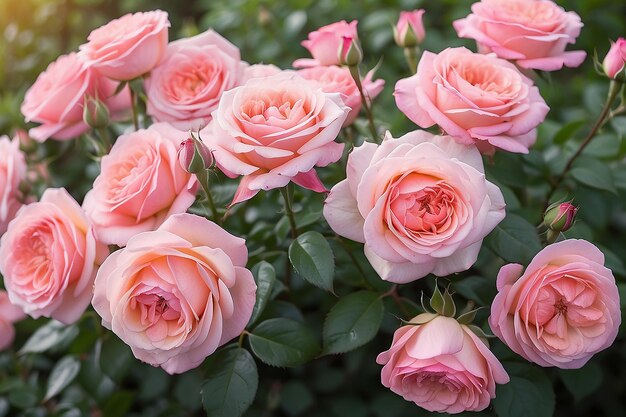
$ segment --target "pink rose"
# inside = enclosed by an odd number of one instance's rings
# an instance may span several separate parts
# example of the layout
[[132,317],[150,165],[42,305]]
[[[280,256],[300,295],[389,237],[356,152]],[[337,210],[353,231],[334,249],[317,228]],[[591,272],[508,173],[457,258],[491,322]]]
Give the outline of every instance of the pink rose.
[[[317,81],[324,92],[331,93],[339,93],[345,105],[351,109],[343,125],[345,127],[353,123],[358,116],[362,106],[361,97],[355,82],[350,73],[349,68],[334,66],[320,66],[302,69],[296,73],[306,79]],[[373,81],[373,71],[370,71],[362,81],[362,88],[371,102],[384,88],[385,81],[381,79]]]
[[354,20],[348,24],[344,19],[342,21],[330,24],[322,27],[308,34],[308,39],[301,43],[310,53],[314,59],[300,59],[295,61],[292,65],[296,68],[315,66],[319,66],[340,65],[340,55],[344,42],[344,37],[356,40],[358,38],[357,27],[358,21]]
[[536,141],[536,128],[544,119],[549,109],[530,79],[521,74],[513,64],[492,55],[484,55],[473,53],[465,48],[449,48],[436,55],[425,50],[414,76],[397,81],[394,94],[398,108],[411,120],[424,129],[437,123],[445,132],[464,144],[476,143],[482,151],[492,152],[494,147],[512,152],[527,153],[529,148]]
[[267,77],[279,74],[285,71],[275,65],[269,64],[254,64],[245,68],[243,78],[240,84],[242,85],[246,83],[249,79],[256,78],[260,78]]
[[465,18],[457,20],[453,23],[459,37],[475,39],[481,52],[494,52],[498,57],[515,61],[520,67],[548,71],[560,70],[563,66],[578,67],[584,60],[587,54],[583,51],[564,51],[568,44],[573,44],[579,35],[583,25],[578,15],[573,12],[568,12],[550,0],[483,0],[472,5],[472,13]]
[[537,254],[522,274],[523,266],[518,264],[508,264],[501,268],[497,278],[498,293],[491,306],[490,326],[496,336],[514,351],[528,360],[545,367],[554,366],[565,369],[580,368],[596,353],[610,346],[616,338],[621,320],[619,293],[612,272],[604,266],[604,254],[592,244],[583,240],[570,239],[550,245]]
[[123,246],[134,234],[156,229],[172,214],[185,212],[194,202],[197,188],[197,181],[195,177],[184,170],[179,163],[177,154],[180,143],[187,135],[165,123],[157,123],[148,128],[119,136],[110,153],[102,158],[100,175],[94,181],[93,189],[87,193],[83,206],[95,227],[98,238],[105,243]]
[[35,318],[42,316],[51,317],[64,323],[71,323],[78,320],[91,301],[93,284],[97,268],[108,254],[108,247],[96,240],[92,227],[82,209],[64,189],[47,189],[39,202],[32,203],[22,208],[0,240],[0,271],[4,277],[4,283],[12,303],[22,308],[26,313]]
[[88,37],[88,43],[80,45],[80,53],[86,61],[104,75],[112,79],[122,81],[134,79],[148,72],[158,65],[165,53],[168,41],[168,30],[170,23],[166,12],[159,10],[139,13],[127,14],[104,25],[92,31]]
[[603,61],[603,68],[607,76],[612,79],[617,79],[619,76],[622,80],[626,75],[623,71],[626,64],[626,39],[620,37],[615,43],[611,42],[611,47]]
[[7,294],[5,291],[0,290],[0,351],[10,347],[13,342],[15,335],[15,330],[12,324],[25,318],[26,316],[20,308],[12,304],[11,303]]
[[483,239],[505,216],[505,204],[500,190],[485,179],[481,156],[475,147],[459,144],[449,137],[434,136],[424,131],[415,131],[395,140],[388,134],[381,146],[366,142],[353,150],[348,159],[347,178],[333,187],[324,205],[324,216],[333,230],[340,235],[364,244],[365,255],[383,280],[399,283],[406,283],[423,277],[430,273],[441,276],[467,270],[476,261]]
[[394,39],[397,45],[404,47],[414,47],[422,43],[425,37],[425,31],[422,20],[425,10],[419,9],[420,10],[408,11],[401,11],[399,19],[394,29]]
[[427,313],[423,313],[411,320],[412,324],[401,327],[395,332],[390,349],[378,355],[377,364],[384,365],[381,375],[382,384],[404,398],[431,412],[444,412],[453,414],[465,411],[477,411],[484,410],[495,396],[495,385],[509,383],[508,375],[498,360],[489,349],[487,341],[475,335],[468,326],[460,324],[453,318]]
[[27,122],[34,121],[42,125],[29,130],[29,135],[38,141],[42,142],[50,138],[58,140],[70,140],[89,130],[89,126],[83,121],[83,108],[85,100],[88,96],[100,98],[108,108],[113,118],[118,118],[130,108],[130,97],[128,88],[117,95],[113,96],[118,84],[98,74],[78,57],[77,53],[71,53],[59,57],[56,61],[52,62],[44,72],[40,74],[35,82],[26,93],[21,111]]
[[0,236],[5,232],[9,223],[15,216],[18,210],[22,205],[22,194],[19,188],[22,181],[26,179],[27,166],[24,155],[20,150],[18,137],[11,140],[6,136],[0,136]]
[[247,64],[240,59],[239,49],[214,31],[209,30],[196,36],[179,40],[169,44],[163,61],[153,69],[146,81],[147,112],[155,121],[167,122],[182,130],[198,130],[206,126],[211,119],[211,113],[216,109],[223,92],[240,84]]
[[215,224],[201,217],[189,214],[179,214],[171,217],[155,231],[142,233],[132,237],[125,248],[112,254],[101,267],[95,282],[93,304],[96,311],[102,318],[103,325],[110,329],[129,345],[137,358],[154,366],[160,366],[170,374],[181,373],[196,367],[219,347],[241,333],[250,319],[256,296],[256,286],[251,272],[245,267],[248,257],[245,241],[230,234]]
[[244,85],[224,93],[218,108],[213,114],[212,128],[208,135],[203,136],[208,147],[213,150],[218,167],[228,176],[243,175],[232,204],[247,200],[263,189],[268,190],[285,186],[291,181],[303,187],[319,192],[326,190],[315,172],[314,166],[325,166],[340,159],[344,145],[334,142],[349,111],[342,101],[339,94],[327,94],[316,83],[305,80],[294,74],[285,73],[269,77],[251,79]]

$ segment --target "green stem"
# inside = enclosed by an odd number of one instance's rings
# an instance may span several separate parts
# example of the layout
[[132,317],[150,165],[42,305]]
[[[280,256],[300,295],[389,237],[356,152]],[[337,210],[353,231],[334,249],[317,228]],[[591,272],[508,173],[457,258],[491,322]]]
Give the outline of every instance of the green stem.
[[361,99],[362,106],[365,111],[367,116],[369,129],[372,135],[373,141],[376,143],[380,143],[374,120],[372,109],[370,105],[370,102],[367,97],[363,88],[359,71],[358,66],[350,66],[349,68],[351,76],[354,80],[360,95]]
[[245,336],[249,334],[248,331],[244,330],[240,335],[238,339],[238,345],[241,349],[243,347],[243,343]]
[[372,286],[365,278],[366,274],[362,267],[355,256],[353,252],[347,245],[344,239],[340,235],[335,234],[335,238],[354,264],[361,277],[364,287],[370,290],[375,290]]
[[289,220],[290,225],[291,229],[292,238],[297,238],[298,234],[295,218],[292,207],[292,203],[287,186],[280,188],[281,195],[283,196],[285,212]]
[[207,198],[207,201],[212,213],[213,220],[216,224],[221,225],[220,217],[210,191],[208,170],[204,170],[199,173],[195,174],[197,178],[200,183]]
[[408,48],[404,48],[404,52],[405,58],[412,74],[415,74],[417,71],[418,58],[419,52],[419,48],[417,47],[406,47]]
[[111,139],[108,129],[105,127],[97,129],[97,130],[101,140],[103,148],[103,150],[105,154],[109,152],[110,151],[112,146]]
[[137,105],[138,107],[137,99],[137,95],[133,89],[129,87],[131,98],[131,103],[132,117],[133,125],[136,132],[139,128],[138,116],[138,112]]

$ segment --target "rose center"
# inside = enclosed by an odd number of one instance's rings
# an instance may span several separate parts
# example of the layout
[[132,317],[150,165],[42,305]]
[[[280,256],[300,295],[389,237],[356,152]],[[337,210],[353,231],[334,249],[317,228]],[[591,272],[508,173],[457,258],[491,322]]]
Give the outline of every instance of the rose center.
[[556,314],[561,314],[566,315],[568,308],[567,304],[565,300],[561,298],[554,305],[555,310]]

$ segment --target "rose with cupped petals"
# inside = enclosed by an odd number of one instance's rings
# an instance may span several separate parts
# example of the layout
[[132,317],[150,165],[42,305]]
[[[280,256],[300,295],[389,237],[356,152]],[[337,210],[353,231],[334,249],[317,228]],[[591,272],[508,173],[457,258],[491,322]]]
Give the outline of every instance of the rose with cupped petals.
[[130,107],[130,97],[128,88],[114,96],[117,83],[102,76],[96,72],[74,53],[61,56],[50,64],[44,72],[40,74],[35,82],[26,93],[21,111],[27,122],[36,122],[42,125],[29,130],[29,135],[38,141],[42,142],[50,138],[58,140],[70,140],[89,130],[89,126],[83,121],[83,109],[85,101],[88,97],[98,98],[107,106],[112,118],[120,118]]
[[460,324],[453,318],[427,313],[419,315],[395,332],[390,349],[378,355],[377,363],[383,366],[381,377],[382,384],[404,398],[429,411],[455,414],[465,411],[477,411],[484,410],[495,396],[496,384],[504,384],[509,382],[509,377],[499,361],[488,348],[487,341],[477,336],[468,326]]
[[147,112],[156,121],[167,122],[182,130],[198,130],[206,126],[211,119],[211,113],[216,109],[223,92],[233,88],[241,83],[247,64],[240,59],[239,49],[213,30],[209,30],[194,37],[181,39],[169,44],[163,61],[151,71],[150,75],[146,80]]
[[243,78],[241,82],[242,85],[252,78],[260,78],[273,76],[279,74],[284,71],[286,71],[274,65],[270,64],[254,64],[245,68]]
[[26,316],[22,309],[11,303],[7,294],[5,291],[0,290],[0,351],[10,347],[13,342],[15,335],[15,330],[12,324],[25,318]]
[[104,25],[92,31],[88,37],[88,42],[80,46],[80,53],[85,60],[102,74],[112,79],[122,81],[131,80],[147,73],[159,64],[165,53],[168,41],[168,30],[170,23],[166,12],[159,10],[139,13],[127,14]]
[[93,284],[97,269],[109,253],[108,247],[96,240],[93,228],[83,210],[64,189],[47,189],[39,202],[32,203],[22,208],[10,224],[7,231],[0,240],[0,271],[4,277],[4,283],[12,303],[20,307],[32,317],[50,317],[65,323],[72,323],[78,320],[91,301]]
[[424,51],[415,75],[397,82],[394,94],[398,108],[411,120],[422,128],[427,128],[435,124],[439,125],[445,132],[464,144],[474,143],[484,152],[493,153],[495,147],[511,152],[526,153],[536,140],[536,127],[543,121],[549,110],[537,88],[530,79],[521,74],[513,64],[494,56],[473,53],[465,48],[449,48],[438,54]]
[[130,237],[138,233],[155,229],[172,214],[185,212],[194,202],[198,183],[195,177],[183,169],[179,162],[177,153],[181,141],[187,134],[165,123],[157,123],[147,128],[120,136],[109,153],[102,158],[100,175],[95,179],[93,189],[85,196],[84,207],[95,227],[98,238],[105,243],[124,246]]
[[611,42],[611,46],[603,61],[603,68],[607,76],[612,79],[624,79],[626,76],[624,69],[626,65],[626,39],[620,37],[615,43]]
[[310,53],[313,59],[298,59],[292,64],[296,68],[315,66],[341,65],[340,56],[344,43],[344,38],[356,40],[358,39],[357,27],[358,21],[354,20],[349,23],[343,20],[322,27],[308,34],[308,39],[301,43]]
[[604,254],[592,244],[583,240],[570,239],[550,245],[538,253],[526,268],[518,264],[508,264],[501,268],[497,278],[498,293],[491,306],[490,326],[496,336],[514,351],[528,360],[546,367],[554,366],[565,369],[580,368],[596,353],[610,346],[616,338],[621,320],[619,293],[612,272],[604,266]]
[[496,186],[485,179],[481,157],[475,146],[460,145],[450,137],[435,136],[424,131],[415,131],[395,140],[388,135],[380,146],[367,142],[353,150],[348,159],[347,178],[333,187],[325,202],[323,213],[330,226],[337,234],[364,244],[365,255],[382,279],[398,283],[406,283],[423,277],[430,273],[443,276],[469,269],[477,259],[483,238],[505,217],[505,205],[502,194]]
[[219,347],[241,333],[250,319],[256,296],[256,286],[251,272],[245,267],[248,257],[245,241],[230,234],[215,224],[201,217],[189,214],[179,214],[171,217],[155,231],[141,233],[132,237],[125,248],[113,253],[101,267],[95,281],[93,306],[102,319],[103,325],[110,329],[129,345],[137,358],[154,366],[160,366],[170,374],[181,373],[196,367]]
[[16,136],[12,141],[6,136],[0,136],[0,236],[5,232],[9,223],[14,217],[18,210],[22,205],[22,194],[19,188],[21,183],[26,177],[27,167],[24,155],[19,148],[19,140]]
[[475,39],[481,52],[494,52],[498,57],[514,61],[523,68],[553,71],[566,67],[579,67],[587,55],[584,51],[565,51],[568,44],[573,44],[579,35],[583,25],[578,15],[573,12],[567,12],[551,0],[483,0],[472,5],[472,13],[465,18],[457,20],[453,23],[459,37]]
[[232,204],[249,199],[261,190],[268,190],[285,186],[291,181],[303,187],[319,192],[327,191],[315,172],[314,166],[325,166],[340,159],[344,145],[334,142],[345,120],[349,110],[343,103],[339,94],[325,93],[317,83],[303,79],[295,74],[286,73],[268,77],[251,79],[244,85],[224,93],[218,108],[213,114],[211,129],[202,136],[209,148],[213,150],[218,167],[228,176],[243,175]]
[[[299,70],[297,74],[306,79],[317,81],[323,90],[328,93],[339,93],[345,105],[351,109],[343,125],[345,127],[353,123],[360,111],[362,106],[361,97],[355,82],[350,73],[348,68],[336,66],[319,66]],[[380,93],[384,87],[385,82],[381,78],[373,82],[373,71],[370,71],[362,81],[362,87],[369,101],[373,100]]]

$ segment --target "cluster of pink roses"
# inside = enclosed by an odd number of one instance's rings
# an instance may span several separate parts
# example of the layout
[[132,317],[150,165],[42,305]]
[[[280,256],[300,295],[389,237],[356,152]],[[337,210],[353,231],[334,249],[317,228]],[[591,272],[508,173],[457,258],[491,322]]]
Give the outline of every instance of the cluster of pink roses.
[[[295,71],[245,63],[236,47],[214,31],[168,43],[168,14],[157,11],[127,15],[93,31],[79,52],[63,56],[49,66],[27,93],[21,110],[27,120],[42,124],[29,132],[36,139],[70,140],[90,129],[83,119],[84,102],[94,97],[116,118],[125,118],[135,99],[121,84],[140,77],[144,81],[147,115],[156,123],[121,134],[101,161],[101,171],[81,206],[63,189],[47,189],[39,201],[23,206],[18,184],[25,179],[26,163],[16,140],[0,137],[0,267],[8,296],[0,292],[0,328],[8,327],[21,316],[15,305],[33,317],[52,317],[66,323],[75,322],[91,303],[105,325],[128,344],[137,358],[176,374],[191,369],[246,328],[255,302],[256,284],[247,266],[246,242],[203,217],[185,213],[194,202],[200,181],[177,154],[186,130],[199,131],[218,168],[229,177],[242,176],[231,204],[248,200],[260,191],[283,187],[291,182],[317,192],[328,191],[314,170],[340,160],[345,145],[334,140],[382,90],[385,84],[370,72],[362,78],[353,71],[360,56],[356,21],[335,23],[311,33],[303,45],[313,57],[294,61]],[[536,140],[536,129],[550,111],[532,80],[517,68],[551,70],[582,64],[585,52],[565,50],[583,27],[578,16],[544,0],[481,0],[468,17],[454,22],[459,36],[476,39],[481,53],[451,47],[437,54],[424,51],[414,76],[398,81],[394,93],[398,108],[421,128],[439,125],[441,136],[418,130],[395,139],[388,132],[381,144],[365,142],[348,155],[346,179],[333,186],[324,204],[324,216],[335,233],[363,244],[366,257],[383,280],[404,284],[432,274],[440,276],[466,271],[476,262],[483,240],[506,216],[501,189],[486,179],[481,153],[504,151],[526,153]],[[494,333],[514,351],[541,366],[580,367],[594,354],[612,344],[620,324],[619,297],[613,276],[598,248],[585,241],[568,240],[545,247],[526,268],[510,264],[501,269],[489,322]],[[508,382],[508,375],[483,339],[453,318],[425,313],[396,331],[390,350],[379,354],[383,385],[428,410],[453,413],[483,410],[495,395],[495,385]],[[421,11],[403,12],[394,33],[397,44],[409,49],[418,45],[425,37]],[[625,67],[622,39],[604,62],[613,79]],[[0,349],[13,338],[1,336]],[[108,244],[121,247],[111,255]]]

